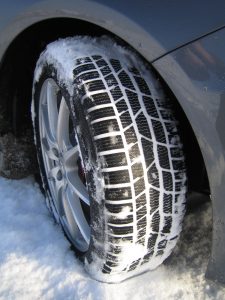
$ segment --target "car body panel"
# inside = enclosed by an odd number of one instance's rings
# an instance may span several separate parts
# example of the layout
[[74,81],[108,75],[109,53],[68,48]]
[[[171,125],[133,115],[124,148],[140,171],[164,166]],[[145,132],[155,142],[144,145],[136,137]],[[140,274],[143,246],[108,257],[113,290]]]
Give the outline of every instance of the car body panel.
[[87,21],[98,25],[114,33],[127,42],[137,50],[150,62],[180,46],[191,41],[220,28],[225,25],[225,4],[223,0],[209,1],[197,1],[191,0],[187,2],[183,2],[176,0],[154,0],[150,1],[146,0],[137,1],[121,0],[94,0],[90,1],[84,0],[49,0],[45,1],[39,0],[22,0],[16,3],[12,0],[8,0],[7,2],[1,3],[0,22],[0,59],[3,54],[13,39],[22,31],[31,25],[45,19],[63,17],[74,18]]
[[196,135],[205,163],[208,175],[211,193],[213,209],[213,236],[212,251],[207,273],[208,277],[219,281],[225,283],[225,28],[177,50],[153,63],[154,66],[167,83],[180,103]]

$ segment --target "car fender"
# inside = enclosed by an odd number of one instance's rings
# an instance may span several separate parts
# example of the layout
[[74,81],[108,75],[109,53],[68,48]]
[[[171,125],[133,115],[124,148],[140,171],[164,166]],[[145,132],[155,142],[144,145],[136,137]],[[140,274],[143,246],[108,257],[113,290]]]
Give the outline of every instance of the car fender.
[[153,65],[167,83],[182,107],[190,123],[197,138],[204,160],[207,171],[211,193],[213,212],[213,235],[212,250],[207,272],[207,277],[225,283],[225,221],[224,223],[225,209],[224,199],[225,191],[225,137],[224,133],[225,125],[225,54],[225,29],[223,29],[181,48],[170,54],[154,62]]
[[0,23],[0,58],[16,36],[31,25],[46,19],[63,17],[84,20],[102,27],[112,32],[124,40],[133,47],[150,62],[182,45],[224,26],[225,14],[225,4],[223,0],[209,1],[197,1],[191,0],[186,3],[175,0],[171,1],[165,0],[159,1],[155,0],[151,1],[142,0],[138,1],[100,0],[87,1],[81,0],[64,0],[66,1],[52,0],[45,1],[37,0],[23,0],[16,3],[12,0],[6,2],[1,4]]

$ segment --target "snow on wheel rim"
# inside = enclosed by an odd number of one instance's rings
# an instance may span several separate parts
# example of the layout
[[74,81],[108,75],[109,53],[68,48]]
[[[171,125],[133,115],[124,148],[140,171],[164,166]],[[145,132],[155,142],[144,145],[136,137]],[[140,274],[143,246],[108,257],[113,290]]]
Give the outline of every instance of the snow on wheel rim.
[[39,107],[39,124],[40,130],[41,150],[47,179],[52,198],[60,219],[62,225],[71,241],[78,250],[84,252],[88,250],[90,239],[90,227],[89,223],[90,205],[88,192],[84,182],[83,165],[76,136],[70,122],[70,114],[64,97],[61,95],[59,87],[53,79],[48,79],[44,81],[41,89]]

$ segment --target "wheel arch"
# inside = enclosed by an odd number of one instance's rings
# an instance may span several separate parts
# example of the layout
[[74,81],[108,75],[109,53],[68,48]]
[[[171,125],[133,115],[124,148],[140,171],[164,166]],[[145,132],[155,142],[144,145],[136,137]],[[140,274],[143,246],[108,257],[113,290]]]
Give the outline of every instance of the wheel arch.
[[[10,44],[5,53],[1,62],[0,69],[0,106],[2,114],[2,118],[0,118],[0,134],[11,132],[19,137],[24,134],[27,130],[31,130],[30,109],[30,104],[32,93],[32,88],[33,72],[37,60],[40,54],[45,48],[47,44],[59,38],[76,35],[88,35],[93,36],[108,35],[116,39],[122,44],[133,47],[133,49],[140,53],[137,45],[136,49],[130,44],[119,36],[100,26],[80,19],[59,17],[57,18],[46,19],[29,26],[17,35]],[[173,93],[160,76],[162,82],[167,93],[174,100],[177,116],[180,121],[184,134],[184,141],[191,137],[195,142],[193,148],[186,146],[185,151],[187,155],[190,189],[199,190],[204,189],[208,187],[208,182],[202,157],[198,144],[193,131],[187,119],[183,110]],[[200,177],[204,180],[199,184],[195,184]],[[192,160],[198,161],[198,164],[191,164]],[[151,62],[151,54],[148,59],[147,63]],[[194,156],[190,153],[195,153]]]

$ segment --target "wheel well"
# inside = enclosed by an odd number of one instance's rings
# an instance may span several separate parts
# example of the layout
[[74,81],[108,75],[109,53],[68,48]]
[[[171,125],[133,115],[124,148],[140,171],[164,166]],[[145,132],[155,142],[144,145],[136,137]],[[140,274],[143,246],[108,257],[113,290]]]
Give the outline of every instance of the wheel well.
[[[19,137],[23,136],[27,131],[31,131],[30,103],[32,95],[32,86],[33,74],[36,62],[40,54],[45,48],[47,44],[59,38],[64,38],[70,36],[79,35],[100,36],[105,34],[115,39],[119,39],[110,32],[98,26],[85,21],[67,18],[58,18],[56,19],[51,19],[40,22],[31,26],[22,32],[10,45],[1,63],[0,70],[0,107],[1,111],[0,120],[0,135],[10,132]],[[187,164],[189,181],[189,189],[200,191],[204,190],[208,192],[209,188],[207,175],[204,163],[199,146],[193,131],[182,109],[172,93],[165,83],[161,80],[167,93],[174,103],[175,111],[181,127],[182,136],[182,140],[184,144]],[[195,143],[188,143],[191,139]],[[119,40],[122,45],[125,41]]]
[[197,139],[188,119],[186,115],[175,96],[165,82],[160,78],[161,83],[163,86],[166,93],[173,103],[173,108],[175,112],[177,120],[179,121],[179,130],[184,148],[184,151],[187,169],[188,185],[188,191],[193,191],[210,195],[210,191],[208,177],[205,165],[203,158]]
[[19,137],[27,125],[30,118],[30,102],[32,91],[32,86],[33,74],[36,63],[40,54],[45,48],[47,44],[60,38],[77,35],[82,35],[99,36],[104,34],[111,35],[113,34],[96,25],[84,21],[67,18],[59,18],[55,19],[50,19],[35,24],[26,29],[18,36],[15,39],[8,48],[1,64],[0,73],[0,103],[1,111],[3,115],[0,119],[0,134],[11,131]]

